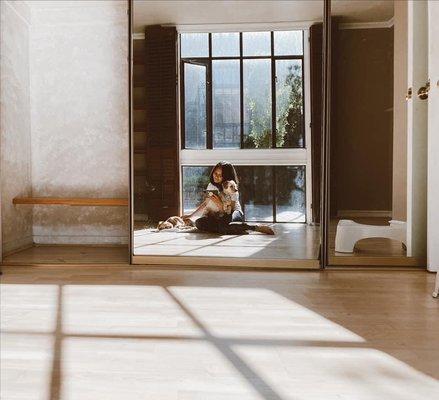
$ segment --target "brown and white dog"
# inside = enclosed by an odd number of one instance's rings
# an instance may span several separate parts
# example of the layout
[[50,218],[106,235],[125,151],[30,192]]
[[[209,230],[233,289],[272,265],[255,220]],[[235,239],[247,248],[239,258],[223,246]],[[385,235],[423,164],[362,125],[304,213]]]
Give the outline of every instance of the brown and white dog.
[[[203,204],[203,216],[210,215],[216,215],[221,216],[225,214],[232,214],[232,203],[236,197],[236,193],[238,192],[238,186],[235,181],[231,180],[229,181],[224,181],[222,185],[223,190],[217,195],[221,203],[220,204],[212,198],[212,192],[205,200]],[[193,213],[193,214],[181,217],[177,216],[171,216],[165,221],[160,221],[157,227],[158,230],[177,228],[183,230],[192,228],[195,225],[191,218],[196,212]]]
[[225,181],[222,183],[223,191],[219,192],[218,196],[222,204],[221,205],[216,202],[212,199],[208,198],[205,201],[205,207],[203,211],[203,216],[210,215],[216,215],[221,216],[225,214],[232,214],[232,203],[236,197],[238,190],[238,186],[236,182],[232,180],[229,181]]
[[189,218],[184,218],[177,216],[171,216],[165,221],[160,221],[158,224],[157,229],[160,230],[176,228],[184,230],[193,227],[194,225],[191,219]]

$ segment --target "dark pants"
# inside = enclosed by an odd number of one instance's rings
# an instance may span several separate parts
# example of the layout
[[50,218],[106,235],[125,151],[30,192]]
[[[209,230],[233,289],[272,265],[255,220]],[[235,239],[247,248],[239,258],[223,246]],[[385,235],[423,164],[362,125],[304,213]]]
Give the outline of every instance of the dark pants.
[[[231,214],[227,214],[222,217],[208,216],[202,217],[196,220],[195,223],[196,226],[199,230],[208,232],[224,234],[241,234],[246,233],[247,230],[254,230],[256,226],[249,225],[244,222],[244,214],[240,211],[236,210]],[[239,224],[231,224],[231,222],[236,222]]]

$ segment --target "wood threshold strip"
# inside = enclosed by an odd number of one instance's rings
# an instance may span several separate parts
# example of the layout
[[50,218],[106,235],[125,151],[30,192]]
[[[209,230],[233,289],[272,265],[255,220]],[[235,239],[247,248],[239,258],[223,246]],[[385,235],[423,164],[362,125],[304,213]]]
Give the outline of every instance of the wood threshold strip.
[[156,267],[158,266],[201,267],[207,267],[211,268],[220,267],[235,267],[259,269],[320,269],[320,262],[316,259],[257,259],[249,257],[235,258],[237,257],[209,257],[187,256],[162,256],[140,255],[132,255],[132,264]]
[[329,263],[328,267],[351,266],[383,266],[406,267],[417,267],[426,268],[426,259],[414,257],[398,256],[335,256],[329,255]]
[[13,204],[43,205],[57,205],[80,206],[128,206],[128,199],[124,198],[68,198],[46,197],[17,197],[13,199]]

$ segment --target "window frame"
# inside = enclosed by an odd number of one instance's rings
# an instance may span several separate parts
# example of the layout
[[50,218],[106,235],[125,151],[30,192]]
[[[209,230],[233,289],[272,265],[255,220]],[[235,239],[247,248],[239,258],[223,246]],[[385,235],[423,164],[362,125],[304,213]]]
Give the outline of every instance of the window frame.
[[[181,55],[181,38],[179,34],[179,43],[178,43],[180,58],[180,102],[182,110],[180,114],[181,134],[181,150],[194,150],[196,149],[186,148],[185,115],[185,103],[184,92],[185,88],[184,71],[184,64],[189,63],[207,65],[206,112],[206,148],[197,150],[219,150],[224,148],[213,148],[214,139],[213,115],[212,63],[217,60],[238,60],[240,67],[240,148],[233,148],[233,150],[247,150],[244,145],[244,60],[269,60],[271,68],[271,145],[268,149],[301,149],[307,147],[307,139],[305,121],[305,105],[307,98],[305,91],[305,51],[307,35],[305,29],[289,29],[292,30],[300,30],[302,33],[302,55],[274,55],[274,36],[275,30],[268,30],[265,32],[270,32],[270,40],[271,44],[270,55],[256,56],[243,56],[243,33],[248,31],[233,32],[239,34],[239,56],[212,56],[212,34],[217,32],[205,32],[208,36],[208,57],[191,57],[183,58]],[[302,68],[302,101],[303,105],[302,122],[302,127],[303,147],[276,147],[277,128],[276,99],[276,60],[300,60]]]
[[[248,222],[277,223],[300,224],[307,223],[308,219],[308,211],[307,204],[308,198],[307,175],[307,165],[302,163],[292,164],[275,164],[271,165],[261,164],[253,164],[248,163],[244,164],[235,164],[236,166],[259,167],[257,166],[270,168],[272,176],[271,188],[272,202],[272,221],[253,219]],[[305,200],[306,204],[305,209],[305,221],[278,221],[277,217],[278,213],[277,188],[277,171],[279,167],[296,167],[294,166],[304,167],[305,185],[303,189],[305,196]],[[180,164],[181,186],[183,188],[184,167],[206,167],[213,168],[212,163],[204,163],[202,166],[199,162],[197,165],[193,164]],[[181,208],[182,212],[186,212],[184,205],[184,191],[181,189]],[[242,201],[242,196],[241,199],[241,206],[245,214],[245,205]]]
[[[181,106],[180,119],[180,127],[181,125],[180,134],[180,141],[181,149],[185,149],[186,136],[185,111],[185,68],[185,64],[189,64],[202,66],[206,66],[206,148],[209,148],[209,134],[208,134],[210,123],[210,117],[211,119],[210,110],[213,108],[210,102],[212,97],[210,93],[211,91],[211,74],[211,69],[205,59],[180,59],[180,102]],[[203,149],[191,149],[194,150],[205,150]],[[211,140],[212,138],[211,134],[210,136]]]
[[[227,160],[235,165],[266,165],[270,166],[281,165],[304,165],[306,180],[305,186],[306,200],[306,224],[312,223],[312,173],[311,122],[311,115],[310,60],[309,31],[311,24],[303,23],[279,23],[275,24],[238,24],[194,25],[177,25],[178,35],[178,49],[180,53],[180,33],[218,33],[233,32],[278,31],[301,30],[303,34],[303,84],[304,88],[303,95],[303,109],[305,135],[304,148],[284,148],[250,149],[242,148],[184,149],[184,129],[182,115],[184,111],[184,104],[180,93],[178,97],[180,118],[180,132],[178,136],[180,141],[180,166],[203,166],[212,165],[212,160]],[[177,71],[177,86],[181,92],[183,88],[181,77],[181,56],[179,52],[179,67]],[[180,206],[183,210],[183,194],[181,191]],[[182,174],[180,174],[180,188],[182,188]],[[260,58],[267,58],[265,55]],[[231,60],[237,57],[230,57]]]

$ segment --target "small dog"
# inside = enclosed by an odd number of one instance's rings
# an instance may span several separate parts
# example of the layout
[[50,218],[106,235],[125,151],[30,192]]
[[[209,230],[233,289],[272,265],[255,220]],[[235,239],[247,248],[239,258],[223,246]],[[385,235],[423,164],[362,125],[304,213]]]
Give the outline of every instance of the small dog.
[[215,215],[222,216],[225,214],[232,214],[232,202],[237,198],[238,186],[236,182],[232,180],[228,181],[225,181],[222,183],[223,191],[219,192],[218,196],[222,203],[222,208],[213,200],[208,198],[206,200],[206,206],[203,212],[203,216],[210,215]]
[[188,218],[182,218],[178,216],[171,216],[165,221],[160,221],[158,224],[157,229],[160,230],[176,228],[181,229],[186,229],[190,228],[194,226],[192,221]]

